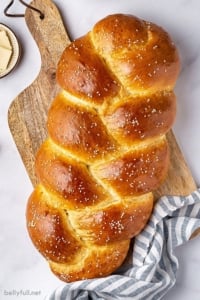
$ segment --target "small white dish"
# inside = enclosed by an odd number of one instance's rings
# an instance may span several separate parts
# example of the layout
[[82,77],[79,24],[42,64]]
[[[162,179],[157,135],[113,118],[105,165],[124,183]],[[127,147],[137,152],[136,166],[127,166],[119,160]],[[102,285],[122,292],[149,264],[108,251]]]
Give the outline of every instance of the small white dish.
[[20,46],[17,38],[15,34],[7,25],[0,23],[0,30],[4,30],[6,33],[9,39],[12,46],[12,55],[10,59],[9,63],[5,71],[0,71],[0,78],[1,78],[7,75],[14,69],[18,62],[20,57]]

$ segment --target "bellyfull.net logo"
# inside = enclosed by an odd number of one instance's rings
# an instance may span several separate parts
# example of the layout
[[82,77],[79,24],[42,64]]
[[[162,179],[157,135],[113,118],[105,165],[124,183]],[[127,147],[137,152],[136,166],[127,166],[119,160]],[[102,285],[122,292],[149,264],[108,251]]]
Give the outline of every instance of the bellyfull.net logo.
[[3,294],[4,292],[4,296],[11,296],[15,297],[24,296],[41,296],[41,292],[40,290],[36,291],[28,289],[24,290],[26,289],[15,290],[17,289],[8,290],[4,289]]

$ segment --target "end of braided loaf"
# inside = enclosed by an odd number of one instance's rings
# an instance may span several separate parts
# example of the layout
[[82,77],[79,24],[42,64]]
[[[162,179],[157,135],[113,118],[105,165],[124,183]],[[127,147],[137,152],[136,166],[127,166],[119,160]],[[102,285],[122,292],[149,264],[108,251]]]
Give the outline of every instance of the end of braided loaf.
[[58,65],[57,80],[62,89],[53,101],[48,114],[48,137],[39,150],[36,157],[36,172],[40,182],[36,187],[29,199],[27,206],[27,227],[31,238],[35,246],[48,261],[53,272],[62,280],[66,282],[109,275],[121,265],[128,252],[130,240],[144,228],[151,214],[153,205],[153,192],[163,181],[167,172],[169,160],[169,152],[165,134],[170,130],[174,121],[176,110],[176,102],[173,90],[179,71],[179,58],[176,48],[167,33],[161,28],[153,24],[128,15],[117,14],[109,16],[98,22],[88,34],[74,41],[63,53]]

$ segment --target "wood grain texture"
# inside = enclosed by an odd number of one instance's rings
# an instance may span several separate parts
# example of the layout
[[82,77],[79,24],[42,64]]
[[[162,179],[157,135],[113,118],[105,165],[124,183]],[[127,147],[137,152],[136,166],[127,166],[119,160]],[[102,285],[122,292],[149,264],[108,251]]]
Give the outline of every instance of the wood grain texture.
[[[41,54],[42,62],[41,70],[36,80],[15,99],[9,109],[8,118],[10,129],[20,154],[33,185],[37,184],[37,181],[34,170],[34,160],[35,154],[42,142],[46,136],[46,121],[48,108],[59,88],[55,81],[55,73],[57,62],[63,50],[70,42],[69,38],[64,27],[60,14],[54,4],[49,0],[34,0],[31,4],[41,10],[46,15],[43,21],[36,12],[27,9],[25,15],[26,23],[38,46]],[[162,195],[186,195],[197,189],[194,180],[175,139],[174,134],[170,131],[168,138],[171,154],[171,159],[169,171],[166,179],[163,185],[155,193],[156,199]]]
[[40,73],[34,82],[21,93],[17,97],[12,103],[9,109],[8,116],[8,123],[19,152],[26,168],[32,183],[35,185],[37,181],[34,169],[34,158],[37,150],[46,136],[46,117],[49,106],[59,88],[56,84],[55,75],[57,63],[60,56],[64,49],[70,42],[59,12],[56,6],[49,0],[34,0],[31,4],[42,11],[45,16],[43,20],[41,20],[39,14],[33,10],[27,9],[25,15],[25,19],[28,27],[39,48],[42,62]]

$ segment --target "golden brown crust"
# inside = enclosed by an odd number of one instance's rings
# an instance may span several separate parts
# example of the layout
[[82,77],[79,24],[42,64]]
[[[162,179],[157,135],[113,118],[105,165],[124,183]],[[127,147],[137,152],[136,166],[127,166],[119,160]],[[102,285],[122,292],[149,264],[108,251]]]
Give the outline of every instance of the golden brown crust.
[[175,96],[173,92],[165,92],[145,96],[141,97],[138,96],[130,98],[127,98],[126,102],[121,100],[106,109],[104,114],[104,118],[109,130],[113,132],[114,139],[123,141],[123,143],[130,144],[141,141],[148,138],[152,138],[160,135],[164,135],[167,131],[168,132],[174,122],[175,118],[176,110],[176,101]]
[[[67,90],[76,96],[85,98],[88,102],[92,102],[101,105],[105,97],[112,97],[116,95],[119,89],[119,85],[115,79],[110,73],[109,69],[105,66],[102,60],[96,52],[90,40],[88,34],[82,38],[76,40],[68,47],[64,51],[60,60],[58,64],[57,75],[58,82],[63,89]],[[66,74],[66,68],[68,71]]]
[[143,228],[146,224],[151,213],[153,204],[153,196],[151,192],[140,197],[135,198],[133,197],[125,198],[121,201],[114,201],[106,206],[104,207],[98,207],[90,211],[83,212],[82,210],[74,211],[70,213],[70,222],[83,239],[84,240],[91,240],[94,244],[103,245],[113,242],[126,240],[130,239],[138,234]]
[[30,236],[37,249],[48,259],[56,262],[65,263],[69,262],[77,252],[81,248],[78,242],[77,238],[75,238],[72,230],[70,230],[70,227],[65,216],[65,212],[51,207],[45,200],[45,194],[43,190],[38,186],[32,194],[29,199],[27,207],[27,216],[28,224],[27,224]]
[[101,246],[93,247],[95,246],[90,246],[83,257],[79,257],[77,263],[71,265],[65,264],[60,264],[50,261],[49,263],[52,271],[62,280],[67,282],[71,282],[84,279],[88,279],[102,277],[106,276],[110,274],[119,267],[124,260],[127,254],[129,247],[130,240],[125,240],[112,243],[106,244],[106,246]]
[[83,108],[73,103],[67,101],[67,100],[63,93],[61,93],[55,98],[49,111],[47,124],[50,137],[58,144],[70,151],[75,155],[86,161],[92,161],[104,157],[107,153],[112,152],[115,148],[116,143],[108,133],[106,128],[103,123],[99,117],[98,113],[93,109]]
[[157,189],[162,182],[165,177],[168,167],[169,158],[169,154],[168,147],[166,139],[160,140],[157,141],[157,144],[149,145],[146,147],[138,150],[128,151],[126,154],[111,160],[111,161],[95,166],[94,173],[101,181],[105,183],[111,188],[115,190],[121,198],[131,196],[135,196],[145,194]]
[[84,207],[94,205],[102,201],[105,201],[108,196],[106,192],[99,183],[94,180],[84,163],[78,163],[72,159],[63,155],[62,153],[58,153],[57,149],[53,147],[52,143],[48,139],[41,147],[37,154],[36,159],[36,174],[41,182],[46,188],[58,193],[64,200],[69,209],[73,208],[75,209]]
[[96,49],[101,55],[123,85],[130,91],[134,93],[145,92],[153,93],[157,91],[168,90],[173,89],[177,77],[179,72],[179,59],[177,51],[172,41],[167,33],[163,29],[152,23],[143,21],[131,16],[128,16],[119,14],[109,16],[97,24],[92,31],[92,39]]
[[152,211],[153,203],[153,191],[162,183],[166,175],[169,161],[169,151],[165,135],[169,130],[174,122],[176,110],[176,101],[173,90],[179,70],[179,60],[177,51],[168,34],[161,28],[153,24],[128,15],[117,14],[109,16],[98,22],[88,34],[71,43],[64,51],[57,67],[57,79],[62,89],[53,101],[48,114],[48,139],[43,143],[36,156],[36,173],[40,183],[29,198],[26,215],[28,232],[35,246],[48,261],[51,269],[60,279],[69,282],[82,279],[100,277],[109,275],[121,265],[127,255],[130,239],[139,233],[147,223]]

